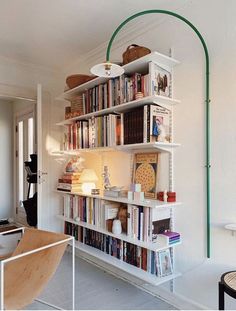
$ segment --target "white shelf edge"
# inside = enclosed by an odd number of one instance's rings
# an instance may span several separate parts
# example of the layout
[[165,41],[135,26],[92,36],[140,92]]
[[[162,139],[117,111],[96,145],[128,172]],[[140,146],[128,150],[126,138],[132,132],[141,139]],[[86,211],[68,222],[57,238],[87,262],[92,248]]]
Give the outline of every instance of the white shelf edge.
[[[123,66],[124,69],[126,73],[130,74],[132,72],[139,71],[141,66],[142,66],[152,61],[158,64],[164,68],[168,70],[169,70],[180,63],[180,62],[173,58],[167,56],[158,52],[154,51],[138,59]],[[87,89],[91,88],[99,84],[104,83],[110,78],[106,78],[98,77],[85,83],[73,89],[67,91],[63,93],[56,98],[56,100],[67,100],[74,95],[78,94],[82,92]]]
[[148,152],[151,150],[149,149],[157,150],[161,152],[172,152],[172,150],[180,146],[180,144],[178,143],[168,143],[160,142],[156,142],[154,143],[139,143],[133,144],[119,145],[115,147],[117,151],[121,151],[125,152],[132,151],[139,151],[144,150]]
[[148,283],[156,286],[162,284],[166,282],[174,279],[182,275],[181,274],[181,273],[176,272],[168,276],[162,277],[158,277],[152,274],[132,265],[125,262],[105,253],[102,251],[82,243],[82,242],[75,241],[75,248],[76,248],[82,252],[83,252],[102,261],[130,274]]
[[147,200],[147,199],[143,201],[130,201],[126,198],[121,198],[123,197],[116,198],[107,196],[99,195],[93,195],[76,192],[70,192],[58,190],[55,190],[56,193],[59,193],[69,195],[75,195],[94,198],[105,200],[108,201],[123,203],[141,206],[158,209],[174,208],[172,207],[178,206],[182,204],[181,202],[164,202],[156,200],[151,200],[153,199]]
[[64,126],[70,124],[75,121],[83,120],[98,116],[99,116],[110,113],[121,113],[126,111],[130,109],[131,108],[136,108],[143,105],[148,104],[154,103],[155,104],[160,104],[165,106],[169,106],[179,104],[181,100],[171,98],[164,96],[148,96],[141,99],[135,100],[115,106],[114,106],[94,112],[93,112],[72,118],[64,120],[60,122],[56,123],[56,125],[60,126]]
[[116,151],[125,152],[148,152],[151,150],[155,150],[161,152],[171,152],[176,148],[180,146],[180,144],[178,143],[167,143],[158,142],[154,143],[141,143],[133,144],[119,145],[111,147],[100,147],[84,148],[80,149],[64,150],[55,150],[51,152],[51,155],[74,155],[82,153],[93,152],[112,152]]
[[61,215],[57,215],[57,218],[64,221],[95,231],[116,238],[127,242],[153,251],[159,251],[173,247],[175,247],[181,244],[181,241],[172,245],[163,245],[162,247],[158,247],[158,243],[154,243],[141,241],[130,237],[125,234],[121,234],[117,235],[110,232],[102,228],[100,228],[94,225],[89,224],[85,222],[80,221],[76,221],[70,218]]

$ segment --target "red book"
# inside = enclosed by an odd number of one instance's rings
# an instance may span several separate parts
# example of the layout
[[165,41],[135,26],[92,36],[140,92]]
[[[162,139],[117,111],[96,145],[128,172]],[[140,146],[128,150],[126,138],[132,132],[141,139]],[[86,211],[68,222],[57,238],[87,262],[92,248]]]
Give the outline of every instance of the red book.
[[146,271],[147,271],[147,249],[143,248],[142,247],[141,254],[142,258],[141,263],[141,268]]

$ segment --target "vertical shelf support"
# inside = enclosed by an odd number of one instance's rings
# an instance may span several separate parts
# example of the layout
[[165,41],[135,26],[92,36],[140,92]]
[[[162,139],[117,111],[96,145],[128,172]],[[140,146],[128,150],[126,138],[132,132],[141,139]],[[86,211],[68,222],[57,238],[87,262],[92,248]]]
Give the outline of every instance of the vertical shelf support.
[[205,58],[205,111],[206,115],[205,118],[205,122],[206,126],[205,131],[206,144],[205,148],[206,172],[206,223],[207,245],[207,257],[210,258],[211,252],[211,243],[210,220],[211,199],[210,176],[210,167],[211,169],[210,160],[210,98],[209,91],[210,87],[209,72],[209,55],[207,46],[201,34],[195,26],[189,21],[184,17],[174,12],[165,10],[155,9],[147,10],[139,12],[129,17],[120,24],[113,33],[108,44],[106,54],[106,61],[109,62],[110,60],[110,53],[113,41],[119,32],[127,23],[136,18],[143,15],[156,13],[161,14],[172,16],[184,22],[193,30],[200,40],[204,50]]

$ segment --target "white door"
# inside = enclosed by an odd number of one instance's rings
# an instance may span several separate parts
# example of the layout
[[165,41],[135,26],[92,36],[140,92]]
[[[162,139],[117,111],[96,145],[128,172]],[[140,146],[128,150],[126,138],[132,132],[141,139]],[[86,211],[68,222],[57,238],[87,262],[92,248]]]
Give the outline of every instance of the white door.
[[30,155],[36,152],[35,137],[35,122],[34,107],[32,104],[32,108],[28,108],[28,109],[17,114],[15,121],[16,123],[16,178],[16,221],[22,224],[27,225],[26,219],[26,215],[25,210],[23,206],[23,201],[27,199],[27,197],[32,197],[36,190],[36,185],[32,183],[30,189],[27,180],[27,175],[24,164],[25,161],[31,161]]
[[46,139],[48,132],[48,123],[49,117],[48,104],[43,106],[43,102],[49,103],[49,99],[47,93],[43,92],[41,84],[37,84],[37,115],[36,119],[37,125],[37,144],[38,166],[38,172],[37,195],[37,199],[38,221],[38,229],[48,229],[49,224],[48,223],[48,190],[47,169],[48,166],[47,161]]

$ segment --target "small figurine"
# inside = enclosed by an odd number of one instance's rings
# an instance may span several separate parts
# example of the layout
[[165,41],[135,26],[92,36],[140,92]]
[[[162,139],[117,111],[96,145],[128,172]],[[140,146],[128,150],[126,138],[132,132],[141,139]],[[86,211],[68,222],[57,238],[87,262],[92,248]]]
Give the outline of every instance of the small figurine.
[[108,166],[104,166],[104,172],[102,173],[103,179],[104,189],[110,189],[111,185],[109,177],[110,177],[110,175],[108,171]]
[[163,201],[166,202],[167,202],[168,197],[167,194],[167,190],[165,190],[163,196]]

